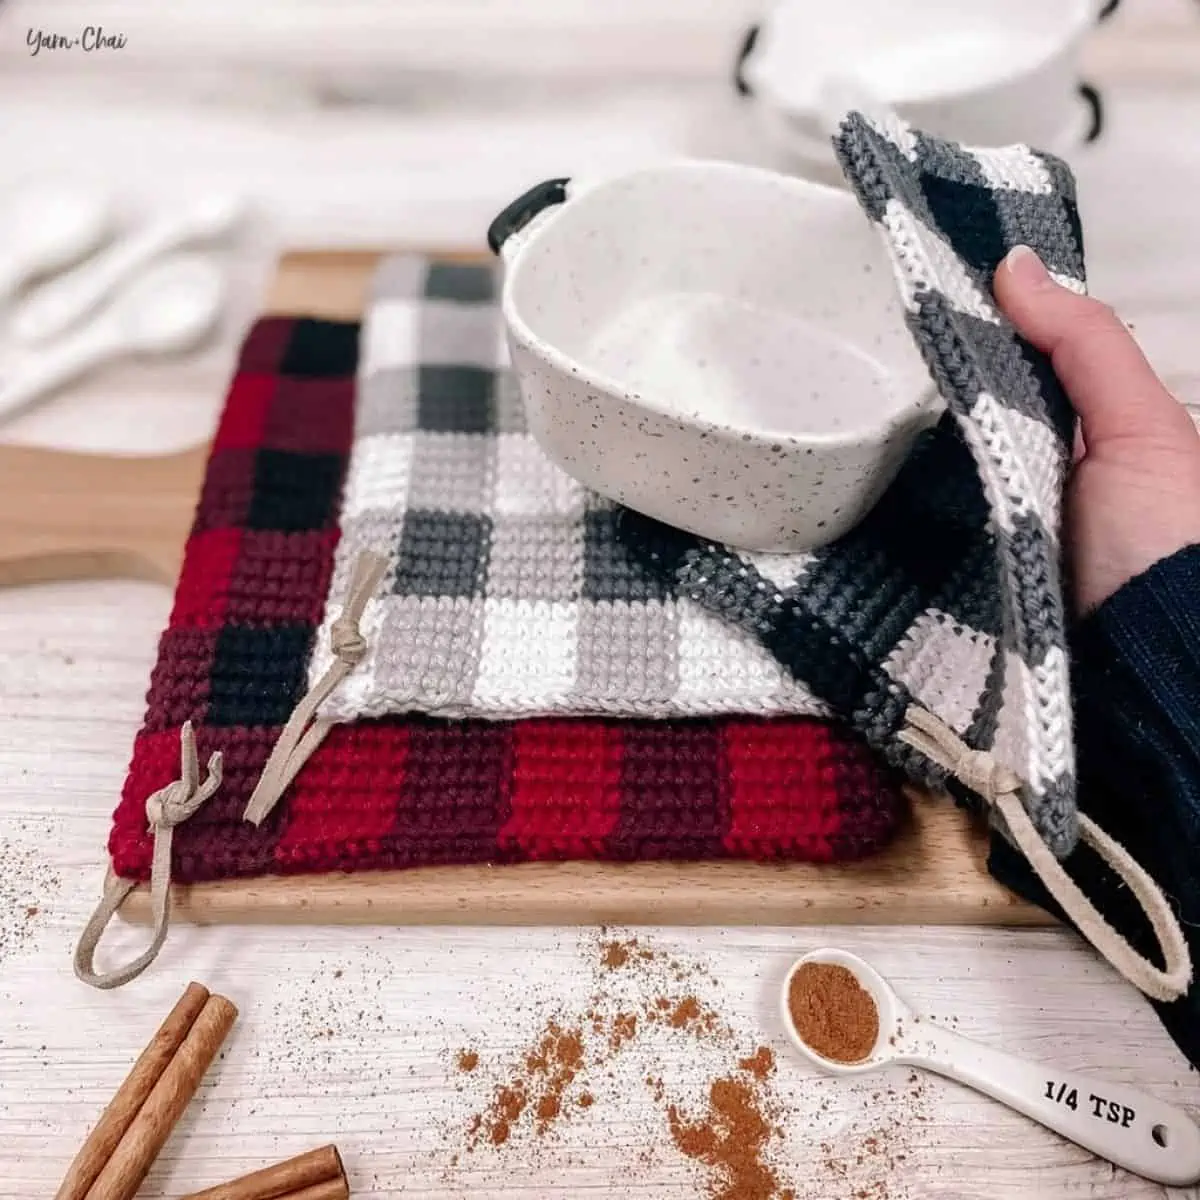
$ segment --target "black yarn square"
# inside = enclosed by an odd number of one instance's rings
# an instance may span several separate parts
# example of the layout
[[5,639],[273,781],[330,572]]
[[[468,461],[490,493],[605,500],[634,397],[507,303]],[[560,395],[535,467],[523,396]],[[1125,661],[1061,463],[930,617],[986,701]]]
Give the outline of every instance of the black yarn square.
[[429,299],[448,300],[463,303],[485,303],[493,299],[495,294],[495,273],[490,267],[446,262],[432,262],[429,268],[425,283],[424,294]]
[[326,528],[336,519],[338,498],[345,463],[341,456],[330,454],[303,454],[274,450],[260,450],[256,457],[254,494],[246,524],[250,529],[301,532]]
[[315,630],[309,624],[292,624],[267,629],[232,625],[222,628],[218,635],[209,681],[208,724],[226,726],[283,725],[304,693],[308,657]]
[[491,518],[479,514],[439,512],[415,509],[406,514],[398,551],[394,592],[401,595],[461,597],[475,597],[484,595],[491,542]]
[[[657,536],[673,539],[675,532],[648,519],[614,509],[597,509],[585,513],[582,598],[594,601],[641,602],[665,601],[674,594],[667,572],[659,569],[654,557]],[[637,526],[638,546],[627,545],[632,526]]]
[[1011,244],[1006,236],[993,190],[984,184],[967,183],[922,171],[920,178],[921,189],[937,228],[962,259],[989,279],[996,266],[1005,256]]
[[418,429],[428,432],[449,432],[480,433],[489,432],[494,425],[492,400],[495,383],[495,373],[489,369],[467,366],[421,366],[419,370],[418,391]]
[[295,321],[289,342],[280,362],[279,373],[309,378],[354,376],[357,367],[358,357],[359,324],[355,322],[339,322],[302,318]]

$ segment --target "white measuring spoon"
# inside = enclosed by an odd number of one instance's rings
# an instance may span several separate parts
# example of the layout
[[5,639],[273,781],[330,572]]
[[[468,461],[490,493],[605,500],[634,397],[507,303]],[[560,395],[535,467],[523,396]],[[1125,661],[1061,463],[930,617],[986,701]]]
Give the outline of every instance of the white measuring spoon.
[[[785,1026],[796,1048],[818,1067],[832,1074],[856,1075],[898,1063],[933,1071],[984,1093],[1103,1158],[1149,1180],[1172,1186],[1186,1186],[1200,1181],[1200,1129],[1183,1109],[1166,1103],[1125,1084],[1103,1082],[1078,1073],[1028,1062],[955,1034],[913,1012],[878,972],[852,953],[835,949],[821,949],[804,956],[790,968],[782,989],[782,1010]],[[793,976],[805,963],[830,963],[848,968],[874,1000],[879,1014],[879,1030],[874,1048],[865,1060],[851,1064],[836,1062],[817,1053],[800,1038],[791,1021],[788,1000]]]
[[94,251],[110,234],[113,218],[111,204],[103,194],[61,183],[40,183],[23,187],[12,196],[0,212],[0,301],[6,300],[30,279],[67,267]]
[[65,343],[45,352],[24,372],[0,384],[0,416],[6,415],[106,361],[130,354],[163,355],[182,352],[194,346],[211,331],[220,312],[225,287],[221,272],[210,262],[199,257],[181,256],[161,261],[135,280],[90,324]]
[[182,211],[163,217],[114,244],[101,255],[39,289],[19,309],[12,320],[11,331],[19,341],[40,342],[59,335],[94,309],[128,278],[153,259],[182,246],[217,239],[229,233],[247,211],[244,201],[237,196],[211,196]]

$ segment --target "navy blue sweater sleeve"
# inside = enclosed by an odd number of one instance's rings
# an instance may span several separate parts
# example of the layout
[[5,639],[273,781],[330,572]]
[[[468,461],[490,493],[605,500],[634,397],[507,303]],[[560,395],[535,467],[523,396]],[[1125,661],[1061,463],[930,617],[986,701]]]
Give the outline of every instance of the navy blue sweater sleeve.
[[[1200,548],[1197,544],[1164,559],[1120,589],[1074,628],[1071,648],[1081,809],[1132,853],[1174,903],[1188,939],[1194,964],[1200,972]],[[1142,951],[1160,961],[1148,924],[1113,874],[1085,847],[1079,848],[1064,865],[1105,916]],[[1192,1064],[1200,1067],[1200,986],[1194,981],[1187,995],[1174,1003],[1154,1005],[1165,1025]],[[1062,915],[1020,857],[1001,837],[994,837],[989,863],[990,873],[1024,897]]]

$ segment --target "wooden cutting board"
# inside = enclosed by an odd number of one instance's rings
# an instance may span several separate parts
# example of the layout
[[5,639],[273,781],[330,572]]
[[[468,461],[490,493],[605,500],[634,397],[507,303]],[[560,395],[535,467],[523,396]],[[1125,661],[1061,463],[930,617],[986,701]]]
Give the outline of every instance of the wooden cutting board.
[[[174,887],[174,919],[200,923],[563,924],[796,924],[845,923],[1035,925],[1054,923],[1042,910],[1018,901],[986,873],[987,833],[949,802],[912,791],[911,815],[890,850],[863,863],[829,866],[732,862],[627,864],[580,863],[434,868],[344,875],[275,877]],[[207,446],[167,456],[123,458],[0,446],[0,586],[61,579],[132,577],[174,585],[203,476]],[[361,316],[376,252],[302,252],[283,257],[265,300],[266,313],[353,319]],[[121,910],[130,921],[146,922],[150,917],[147,889],[137,888]]]

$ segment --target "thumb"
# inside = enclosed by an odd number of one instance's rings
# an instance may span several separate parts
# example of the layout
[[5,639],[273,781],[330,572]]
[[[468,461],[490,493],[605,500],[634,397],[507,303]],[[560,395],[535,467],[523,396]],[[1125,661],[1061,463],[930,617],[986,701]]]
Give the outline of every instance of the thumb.
[[1031,248],[1016,246],[996,270],[993,282],[996,301],[1020,334],[1050,357],[1055,372],[1081,421],[1084,442],[1090,454],[1102,450],[1105,444],[1132,438],[1154,441],[1194,434],[1190,417],[1160,382],[1132,336],[1110,307],[1058,284]]

